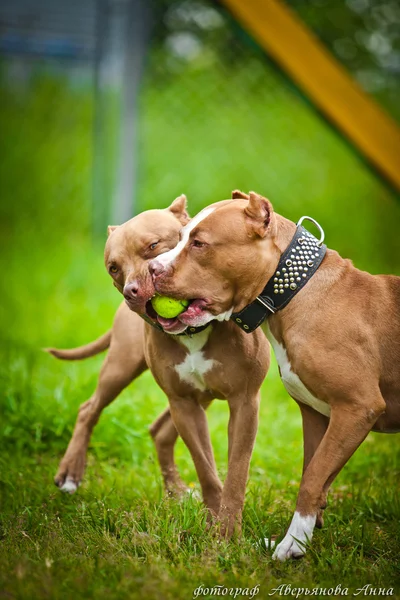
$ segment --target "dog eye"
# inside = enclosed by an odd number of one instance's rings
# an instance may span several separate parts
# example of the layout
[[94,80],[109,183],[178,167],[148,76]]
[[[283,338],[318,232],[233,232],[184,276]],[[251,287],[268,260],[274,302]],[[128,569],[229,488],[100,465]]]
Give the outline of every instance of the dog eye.
[[111,265],[109,268],[109,272],[113,274],[117,273],[118,271],[118,267],[115,265]]
[[149,248],[150,250],[154,250],[157,246],[159,243],[159,241],[155,242],[152,242],[154,243],[150,244]]
[[204,247],[206,245],[205,242],[201,242],[200,240],[194,239],[192,243],[193,247],[200,248]]

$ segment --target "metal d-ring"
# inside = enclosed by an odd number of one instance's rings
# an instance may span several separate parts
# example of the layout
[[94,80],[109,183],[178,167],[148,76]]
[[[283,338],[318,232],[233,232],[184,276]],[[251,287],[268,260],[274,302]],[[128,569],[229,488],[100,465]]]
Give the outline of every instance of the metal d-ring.
[[323,243],[325,238],[325,234],[323,229],[318,222],[314,219],[308,216],[302,216],[297,223],[297,226],[300,226],[304,220],[308,220],[312,222],[319,229],[320,233],[320,239],[318,243],[317,244],[318,247],[321,247]]

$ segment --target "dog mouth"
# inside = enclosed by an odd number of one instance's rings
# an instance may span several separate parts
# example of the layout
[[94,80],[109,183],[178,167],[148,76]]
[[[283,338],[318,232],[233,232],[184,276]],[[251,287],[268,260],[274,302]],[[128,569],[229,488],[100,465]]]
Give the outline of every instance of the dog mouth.
[[173,318],[166,318],[159,315],[155,310],[150,299],[146,304],[146,314],[154,323],[158,323],[163,329],[165,331],[169,333],[182,333],[188,326],[195,327],[205,324],[204,321],[207,314],[207,301],[204,299],[195,299],[189,300],[189,304],[183,312]]
[[145,307],[145,312],[148,318],[149,317],[153,322],[157,323],[157,320],[158,316],[152,305],[151,300],[151,299],[147,301]]

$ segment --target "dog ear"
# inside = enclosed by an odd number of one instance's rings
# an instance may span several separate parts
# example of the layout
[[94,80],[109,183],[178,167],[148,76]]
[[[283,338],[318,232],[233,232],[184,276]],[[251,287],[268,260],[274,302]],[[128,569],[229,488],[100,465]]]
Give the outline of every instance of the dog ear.
[[272,205],[269,200],[254,192],[250,192],[249,197],[249,201],[244,210],[251,231],[263,239],[268,234],[273,234],[273,231],[275,223],[274,211]]
[[182,225],[186,225],[189,221],[190,217],[187,211],[187,200],[186,195],[182,194],[174,200],[167,210],[173,213],[174,216],[180,221]]
[[244,199],[248,200],[249,199],[249,195],[245,194],[246,193],[239,191],[241,190],[235,190],[233,191],[232,192],[232,196],[231,194],[232,199]]
[[114,230],[118,228],[118,226],[113,225],[109,225],[107,229],[108,238],[111,234],[112,234]]

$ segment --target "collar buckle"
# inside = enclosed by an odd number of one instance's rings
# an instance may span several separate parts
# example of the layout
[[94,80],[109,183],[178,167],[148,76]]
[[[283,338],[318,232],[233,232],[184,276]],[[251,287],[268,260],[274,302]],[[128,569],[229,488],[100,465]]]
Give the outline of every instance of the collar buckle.
[[[257,296],[255,300],[257,301],[265,307],[273,314],[275,314],[276,310],[274,308],[266,299],[262,298],[262,296]],[[269,297],[268,299],[272,304],[273,302]]]

